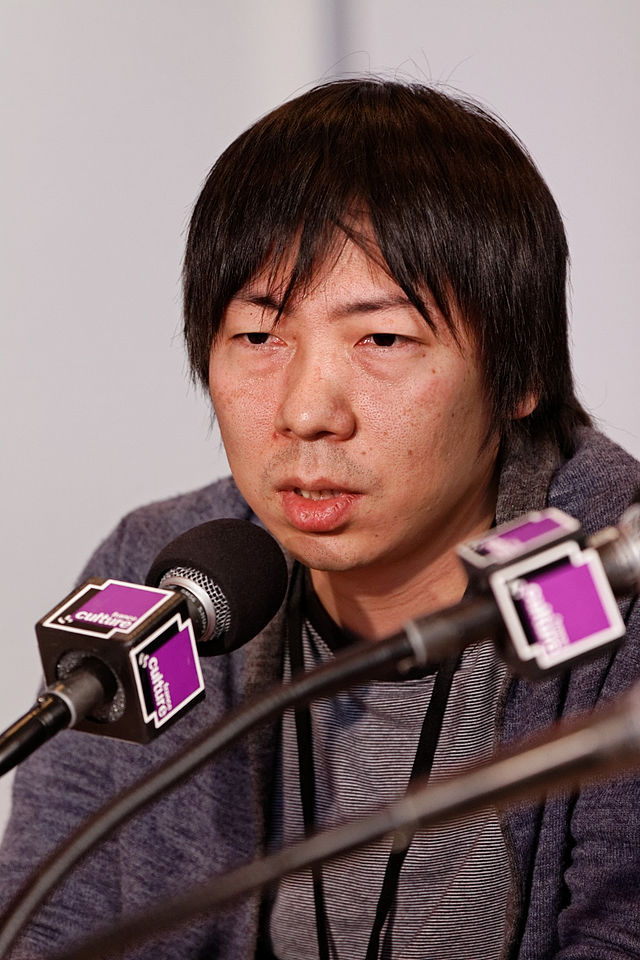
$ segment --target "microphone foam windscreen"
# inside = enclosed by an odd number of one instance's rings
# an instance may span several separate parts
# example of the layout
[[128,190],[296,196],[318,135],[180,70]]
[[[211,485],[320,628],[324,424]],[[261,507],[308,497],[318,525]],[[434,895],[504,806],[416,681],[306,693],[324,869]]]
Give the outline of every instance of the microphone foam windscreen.
[[[286,563],[281,549],[272,536],[248,520],[221,519],[204,523],[185,532],[169,543],[157,556],[150,569],[146,581],[148,585],[157,586],[166,572],[178,567],[187,567],[201,572],[220,588],[228,604],[229,625],[225,634],[210,652],[215,653],[229,652],[247,642],[263,629],[276,613],[284,599],[288,578]],[[207,652],[204,644],[202,652]]]

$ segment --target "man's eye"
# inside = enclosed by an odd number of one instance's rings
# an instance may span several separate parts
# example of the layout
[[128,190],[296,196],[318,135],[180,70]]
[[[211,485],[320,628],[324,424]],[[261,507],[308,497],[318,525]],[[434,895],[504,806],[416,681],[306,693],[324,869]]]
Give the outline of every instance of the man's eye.
[[398,334],[390,333],[372,333],[363,339],[363,343],[367,343],[372,344],[378,347],[391,347],[398,344],[398,342],[402,339]]
[[245,334],[248,342],[253,345],[261,345],[267,343],[271,334],[264,332],[250,332]]
[[378,346],[383,347],[389,347],[394,345],[398,339],[396,334],[388,333],[379,333],[372,335],[373,342]]

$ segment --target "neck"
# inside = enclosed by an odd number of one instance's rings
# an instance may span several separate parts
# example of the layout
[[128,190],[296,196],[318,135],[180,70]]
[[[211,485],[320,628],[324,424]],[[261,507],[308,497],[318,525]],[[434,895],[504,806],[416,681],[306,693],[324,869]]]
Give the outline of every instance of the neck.
[[426,571],[420,576],[406,576],[400,581],[383,573],[379,576],[372,575],[371,571],[348,571],[339,573],[311,570],[311,577],[314,589],[327,612],[337,624],[365,639],[376,640],[388,635],[399,629],[405,621],[413,617],[424,615],[455,603],[462,598],[467,582],[466,575],[456,556],[452,554],[440,561],[438,571]]

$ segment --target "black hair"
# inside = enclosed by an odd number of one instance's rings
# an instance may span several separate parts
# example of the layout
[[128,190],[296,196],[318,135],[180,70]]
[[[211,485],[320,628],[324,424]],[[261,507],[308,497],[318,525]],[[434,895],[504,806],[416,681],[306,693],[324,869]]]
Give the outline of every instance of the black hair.
[[[272,279],[293,250],[295,259],[281,303],[306,288],[333,245],[339,229],[366,248],[367,239],[356,227],[365,217],[390,273],[430,326],[432,322],[423,297],[428,288],[455,335],[454,308],[458,310],[478,349],[493,425],[502,435],[515,428],[553,437],[569,453],[575,427],[590,420],[575,396],[569,355],[566,300],[567,244],[560,213],[544,181],[522,144],[503,123],[473,101],[425,86],[372,79],[354,79],[325,83],[282,105],[254,124],[228,147],[211,170],[195,206],[189,230],[184,267],[185,340],[194,377],[207,385],[210,351],[229,301],[247,282],[266,269]],[[515,411],[532,395],[538,400],[533,414],[514,422]]]

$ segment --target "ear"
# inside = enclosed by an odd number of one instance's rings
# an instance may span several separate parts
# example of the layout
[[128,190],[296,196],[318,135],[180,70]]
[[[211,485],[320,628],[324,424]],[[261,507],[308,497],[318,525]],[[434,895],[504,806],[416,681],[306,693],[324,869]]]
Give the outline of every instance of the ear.
[[516,420],[522,419],[530,415],[536,409],[538,402],[538,396],[531,391],[517,406],[513,415],[513,419]]

